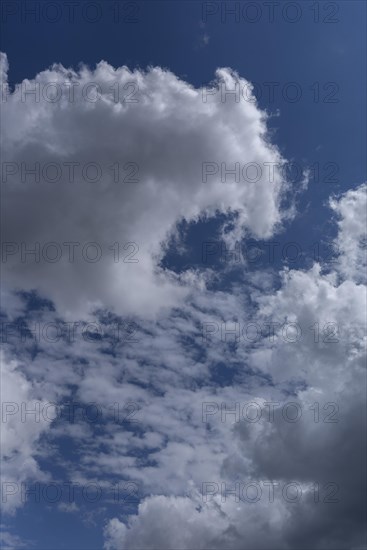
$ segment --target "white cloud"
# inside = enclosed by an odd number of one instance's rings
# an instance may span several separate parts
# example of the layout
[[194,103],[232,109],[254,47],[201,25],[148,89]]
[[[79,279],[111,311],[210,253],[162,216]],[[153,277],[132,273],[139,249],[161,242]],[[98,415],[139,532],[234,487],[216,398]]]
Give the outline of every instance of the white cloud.
[[341,275],[345,278],[365,282],[367,277],[367,184],[363,184],[357,188],[349,191],[343,195],[338,199],[334,197],[330,201],[331,206],[339,218],[338,223],[339,232],[335,242],[340,253],[340,263],[339,268]]
[[[141,549],[152,549],[161,548],[167,550],[175,549],[182,550],[197,548],[202,549],[238,548],[248,547],[265,550],[271,544],[279,544],[280,540],[278,536],[276,524],[280,515],[280,507],[284,516],[288,515],[281,502],[277,503],[278,510],[274,510],[274,517],[271,521],[268,513],[271,506],[261,505],[261,511],[249,505],[240,507],[232,499],[222,503],[220,497],[216,497],[204,505],[199,494],[193,494],[192,498],[157,496],[148,497],[139,507],[139,515],[130,517],[127,526],[115,518],[109,522],[105,529],[106,542],[105,546],[106,550]],[[269,529],[259,530],[267,523]],[[284,544],[277,547],[284,548]]]
[[[283,180],[280,167],[285,162],[276,147],[271,145],[266,126],[266,115],[251,101],[234,102],[230,96],[223,104],[220,93],[208,95],[204,102],[201,89],[196,89],[170,72],[157,68],[130,72],[126,67],[114,68],[102,60],[93,71],[84,66],[78,73],[57,65],[22,83],[23,90],[39,89],[42,98],[38,102],[29,94],[23,101],[20,89],[9,95],[2,106],[3,163],[16,163],[19,172],[3,177],[3,205],[6,210],[4,236],[5,242],[25,243],[30,249],[39,241],[42,253],[44,243],[55,242],[61,247],[61,260],[55,263],[34,260],[20,261],[20,252],[10,255],[4,266],[4,284],[25,289],[35,288],[54,301],[60,314],[86,315],[95,306],[107,307],[121,313],[153,315],[161,308],[179,304],[188,291],[187,281],[157,267],[164,252],[164,244],[182,219],[189,221],[219,213],[238,213],[234,231],[247,232],[266,239],[289,213],[281,211],[280,203],[287,186]],[[238,162],[241,166],[256,162],[261,171],[261,178],[253,183],[242,180],[237,183],[228,176],[227,184],[221,181],[221,162],[229,170]],[[21,164],[33,168],[38,161],[41,170],[49,163],[57,163],[61,168],[60,182],[47,181],[57,173],[51,167],[45,181],[36,184],[32,175],[21,184]],[[125,177],[123,168],[127,162],[137,163],[139,170],[137,183],[114,183],[111,165],[118,163]],[[111,247],[116,242],[120,242],[122,255],[133,254],[133,247],[123,250],[124,243],[135,242],[139,248],[134,257],[138,263],[114,262]],[[235,84],[249,84],[227,68],[216,72],[216,84],[231,90]],[[82,246],[89,242],[99,243],[102,254],[101,262],[89,263],[82,256]],[[81,170],[90,162],[98,163],[103,171],[99,182],[82,181]],[[216,163],[219,172],[202,182],[203,162]],[[66,162],[77,162],[76,181],[69,183]],[[59,102],[46,101],[42,95],[55,93],[55,83],[63,93]],[[87,97],[92,97],[98,84],[101,98],[93,102],[83,97],[89,83],[94,83]],[[63,242],[78,242],[74,262],[69,262],[69,248]],[[280,165],[270,178],[267,163]],[[112,93],[118,84],[120,93],[119,103]],[[69,101],[71,85],[75,90],[75,101]],[[131,93],[136,103],[121,100]],[[7,60],[3,55],[3,73],[7,72]],[[87,250],[92,258],[96,249]],[[49,249],[50,258],[57,252]],[[87,177],[94,176],[93,168]],[[8,170],[17,169],[8,164]]]
[[1,357],[2,403],[1,457],[2,465],[1,478],[2,500],[3,510],[11,514],[24,503],[21,484],[32,480],[47,480],[47,475],[40,470],[37,460],[37,446],[41,435],[49,428],[50,424],[39,411],[46,402],[38,397],[37,390],[31,382],[27,380],[18,368],[18,363],[14,360],[8,361],[2,352]]

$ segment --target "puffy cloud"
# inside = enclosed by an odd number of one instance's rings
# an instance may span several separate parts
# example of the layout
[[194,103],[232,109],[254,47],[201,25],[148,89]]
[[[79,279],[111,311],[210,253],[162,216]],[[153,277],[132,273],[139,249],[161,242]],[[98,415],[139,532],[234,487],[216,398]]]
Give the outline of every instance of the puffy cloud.
[[[204,505],[201,496],[194,493],[192,498],[157,496],[149,497],[139,505],[139,515],[130,517],[127,526],[115,518],[108,523],[105,529],[106,542],[105,546],[106,550],[141,549],[161,548],[167,550],[174,548],[178,550],[183,550],[195,548],[201,549],[240,548],[246,547],[253,548],[257,550],[269,548],[269,544],[276,544],[276,548],[285,548],[280,539],[277,526],[281,513],[287,516],[287,512],[282,502],[262,505],[260,510],[251,505],[241,506],[230,500],[222,504],[221,497],[217,496]],[[274,518],[270,518],[270,510],[273,506]]]
[[41,399],[36,387],[29,381],[25,377],[19,369],[17,361],[6,359],[2,352],[1,359],[2,398],[2,422],[1,453],[2,467],[1,478],[2,500],[3,510],[9,513],[14,513],[16,509],[24,503],[21,484],[33,480],[47,480],[47,475],[40,470],[37,460],[37,448],[40,437],[49,427],[51,423],[40,412],[46,401]]
[[[351,280],[342,281],[339,285],[335,273],[322,275],[320,265],[316,264],[309,271],[293,270],[283,272],[283,283],[281,288],[273,294],[260,296],[258,300],[259,305],[258,318],[263,323],[270,322],[274,323],[274,339],[267,338],[252,352],[249,361],[251,366],[268,373],[277,384],[285,384],[292,380],[306,381],[308,385],[324,388],[330,388],[330,384],[337,389],[342,389],[363,371],[363,342],[366,322],[365,313],[366,287]],[[292,326],[296,327],[292,334]]]
[[[203,90],[196,89],[170,72],[157,67],[132,72],[126,67],[114,68],[102,60],[93,70],[83,66],[78,72],[56,65],[21,84],[3,103],[3,172],[4,241],[17,244],[9,251],[4,271],[5,284],[26,289],[36,288],[54,301],[59,313],[83,315],[100,306],[122,313],[153,315],[163,306],[178,305],[187,291],[187,280],[158,267],[169,237],[180,220],[191,221],[220,213],[235,215],[235,230],[266,239],[289,213],[280,207],[288,187],[282,176],[283,159],[275,146],[270,143],[266,125],[266,113],[260,110],[254,101],[221,101],[221,94],[209,94],[204,102]],[[229,69],[218,69],[215,84],[230,89],[237,83],[250,85]],[[30,254],[21,262],[21,244],[30,249],[40,243],[41,255],[38,264]],[[236,162],[241,167],[240,182],[228,174],[226,183],[222,183],[222,171],[233,169]],[[256,163],[259,172],[243,177],[242,167],[248,163]],[[34,167],[39,162],[40,182],[36,184],[34,175],[23,175],[25,169]],[[111,249],[114,243],[120,243],[119,262]],[[75,259],[70,262],[72,246],[67,242],[75,242]],[[94,241],[100,248],[91,246],[83,250],[83,245]],[[45,257],[54,258],[61,255],[58,262],[45,261]],[[57,243],[57,247],[43,247],[50,242]],[[3,55],[3,73],[8,62]],[[70,163],[74,163],[75,181],[73,177]],[[88,163],[97,163],[98,168],[88,167]],[[90,262],[99,254],[100,261]],[[39,100],[29,90],[40,94]]]
[[363,184],[357,188],[350,190],[338,199],[334,197],[330,200],[330,204],[338,217],[338,236],[335,242],[340,254],[340,258],[339,271],[343,278],[356,280],[362,282],[366,282],[367,264],[367,184]]

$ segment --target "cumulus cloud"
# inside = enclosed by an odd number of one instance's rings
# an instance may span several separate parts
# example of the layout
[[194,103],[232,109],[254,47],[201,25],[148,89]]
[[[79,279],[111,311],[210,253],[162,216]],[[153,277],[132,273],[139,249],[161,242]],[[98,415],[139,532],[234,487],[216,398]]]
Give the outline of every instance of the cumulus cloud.
[[[38,412],[47,402],[41,398],[39,391],[23,374],[19,369],[17,361],[6,359],[2,352],[0,359],[1,368],[2,390],[2,419],[1,452],[2,469],[1,474],[2,504],[3,510],[9,513],[14,513],[18,507],[24,504],[21,484],[31,480],[46,480],[47,476],[39,467],[37,459],[37,448],[40,437],[49,427],[51,423]],[[31,416],[34,421],[28,421]]]
[[330,201],[331,206],[338,218],[338,236],[335,242],[340,254],[340,259],[339,270],[343,278],[355,280],[366,283],[367,263],[367,184],[363,184],[357,188],[349,191],[339,198],[333,197]]
[[[196,548],[201,549],[241,548],[246,547],[265,550],[271,544],[279,548],[284,548],[279,537],[279,523],[280,515],[289,516],[285,507],[280,500],[276,505],[278,509],[273,511],[275,516],[270,517],[271,506],[264,504],[256,509],[249,504],[243,509],[233,501],[221,502],[221,497],[217,496],[205,505],[199,494],[193,494],[191,498],[158,496],[148,497],[139,507],[139,515],[131,517],[127,526],[115,518],[109,522],[105,529],[106,542],[105,546],[106,550],[139,549],[145,549],[161,548],[167,550],[174,548],[180,550]],[[261,513],[262,520],[257,519]],[[263,531],[258,528],[266,527]]]
[[[235,215],[235,228],[261,238],[268,238],[289,212],[281,210],[281,202],[287,189],[281,169],[285,161],[275,146],[270,143],[266,125],[266,113],[258,108],[255,101],[221,101],[221,94],[207,94],[179,79],[172,73],[157,67],[131,71],[126,67],[114,68],[102,60],[93,70],[83,66],[78,72],[56,65],[24,82],[12,93],[6,94],[2,109],[3,175],[4,241],[16,244],[6,250],[5,283],[25,289],[36,288],[53,300],[61,313],[86,313],[99,306],[113,309],[118,313],[153,314],[163,306],[177,305],[187,293],[186,282],[157,266],[164,253],[164,245],[180,220],[191,221],[221,213]],[[249,83],[225,67],[217,71],[215,84],[232,90],[236,83],[249,87]],[[40,263],[30,255],[21,260],[21,242],[26,249],[40,245]],[[224,170],[233,170],[236,163],[241,167],[240,182],[228,174],[226,183],[222,182]],[[34,168],[39,162],[40,182],[36,184],[34,175],[24,175],[27,168]],[[243,178],[242,167],[252,162],[257,173]],[[116,249],[113,243],[120,243],[120,261],[116,261]],[[75,259],[70,261],[71,247],[75,242]],[[7,60],[3,55],[2,71],[6,74]],[[83,251],[83,245],[91,242],[98,244]],[[45,261],[45,257],[56,258],[62,254],[58,262]],[[53,248],[43,248],[49,242],[57,243]],[[97,163],[98,167],[85,169],[89,163]],[[74,162],[74,176],[69,169]]]

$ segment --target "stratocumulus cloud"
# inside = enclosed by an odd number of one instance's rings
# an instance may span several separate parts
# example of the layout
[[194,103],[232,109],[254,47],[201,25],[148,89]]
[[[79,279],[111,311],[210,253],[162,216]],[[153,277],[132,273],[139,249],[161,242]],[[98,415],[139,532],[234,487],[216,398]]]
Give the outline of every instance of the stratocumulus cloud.
[[[139,507],[138,516],[131,516],[127,524],[116,517],[105,527],[106,549],[143,548],[244,548],[328,548],[357,546],[363,538],[364,522],[365,453],[362,435],[365,431],[365,348],[362,344],[366,329],[365,305],[366,287],[344,276],[340,281],[337,271],[321,274],[321,265],[315,264],[310,271],[293,270],[284,272],[282,287],[259,298],[256,320],[270,319],[279,327],[287,316],[292,323],[309,328],[315,318],[322,326],[326,319],[331,327],[340,327],[342,333],[336,336],[328,332],[315,346],[315,335],[311,331],[300,345],[291,345],[280,337],[281,331],[277,329],[272,340],[264,339],[261,345],[248,350],[241,356],[257,371],[272,377],[276,387],[259,390],[270,402],[269,395],[280,404],[283,399],[279,390],[290,392],[296,383],[300,387],[292,398],[292,407],[300,412],[298,419],[285,422],[280,407],[276,408],[272,423],[253,423],[234,420],[234,404],[251,400],[232,385],[228,394],[222,391],[206,398],[218,441],[224,443],[220,453],[213,440],[215,432],[211,431],[213,449],[218,453],[216,466],[206,458],[206,475],[211,498],[204,502],[196,493],[200,487],[195,483],[189,497],[173,497],[162,480],[162,496],[147,498]],[[338,242],[350,242],[353,237],[348,234],[348,220],[355,218],[357,227],[365,227],[365,212],[361,213],[356,195],[364,202],[366,190],[364,185],[347,193],[333,202],[333,208],[340,212]],[[256,503],[242,500],[243,490],[238,484],[236,499],[236,484],[237,480],[244,480],[261,491],[261,498]],[[321,399],[331,419],[312,421],[303,413],[313,409]],[[351,265],[355,257],[355,246],[341,247],[342,252],[337,265]],[[229,403],[231,432],[223,428],[223,416],[212,405]],[[288,483],[298,489],[299,503],[285,499],[281,489]],[[316,485],[339,495],[330,501],[324,494],[317,507],[314,490]],[[178,464],[185,451],[177,447],[175,461],[167,448],[160,453]],[[273,483],[277,490],[271,499],[264,497],[265,492]],[[167,518],[167,525],[157,529],[157,517]],[[232,497],[223,498],[223,481]],[[198,459],[196,468],[204,479]],[[335,337],[332,345],[328,341],[330,334]],[[216,300],[213,296],[211,308],[215,307]],[[189,475],[195,479],[195,468]],[[189,452],[186,460],[194,460]],[[240,308],[234,315],[241,315]]]

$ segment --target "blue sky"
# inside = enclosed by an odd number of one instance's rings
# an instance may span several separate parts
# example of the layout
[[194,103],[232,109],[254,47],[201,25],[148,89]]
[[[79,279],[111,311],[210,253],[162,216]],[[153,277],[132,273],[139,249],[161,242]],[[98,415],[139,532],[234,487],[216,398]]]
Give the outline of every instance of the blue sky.
[[[365,332],[366,146],[366,4],[361,1],[274,2],[274,20],[267,2],[136,1],[130,2],[75,2],[75,20],[69,21],[67,2],[58,1],[60,20],[52,23],[45,12],[47,2],[25,2],[40,12],[36,21],[21,2],[3,1],[1,59],[12,94],[2,101],[4,153],[2,179],[4,214],[2,334],[4,440],[3,520],[4,548],[75,549],[201,548],[314,549],[363,548],[363,424],[365,416],[363,336]],[[71,81],[99,83],[104,94],[113,77],[121,84],[135,82],[140,95],[136,104],[114,104],[110,99],[89,103],[78,97],[76,104],[20,101],[15,86]],[[77,179],[70,185],[20,182],[22,163],[98,163],[103,177],[96,185]],[[297,510],[282,494],[272,503],[263,497],[255,505],[219,498],[221,482],[231,487],[237,480],[299,484],[304,496]],[[50,243],[65,247],[65,241],[94,242],[101,249],[102,261],[88,261],[77,246],[76,260],[47,261],[23,258],[21,244]],[[274,422],[223,421],[220,406],[255,401],[264,413],[266,401],[277,403]],[[68,505],[64,487],[59,503],[44,497],[22,501],[20,487],[64,486],[67,482],[80,485]],[[223,161],[227,168],[257,161],[264,169],[259,184],[220,180]],[[58,421],[35,422],[20,415],[24,405],[55,403],[64,411]],[[112,184],[110,164],[132,162],[138,171],[138,183]],[[323,492],[328,483],[334,484],[340,496],[339,504],[315,506],[311,488],[319,483]],[[251,101],[219,98],[223,86],[244,88],[254,85]],[[280,407],[291,401],[304,413],[299,422],[285,421]],[[267,181],[264,168],[268,162],[286,164],[290,171],[276,172],[275,181]],[[102,495],[93,503],[81,491],[90,483],[98,484]],[[115,422],[115,402],[122,404],[124,420],[133,411],[137,421]],[[210,504],[203,497],[203,482],[218,487]],[[82,417],[90,403],[98,404],[98,421]],[[204,163],[216,164],[216,173],[203,180]],[[78,403],[80,413],[64,418],[69,403]],[[324,417],[320,424],[310,412],[316,401]],[[215,403],[207,423],[202,421],[203,406]],[[41,331],[48,326],[62,330],[54,339]],[[72,338],[65,331],[65,323],[79,323]],[[122,486],[122,501],[115,502],[112,486]],[[124,261],[112,262],[116,240]],[[96,5],[101,14],[96,23],[88,21]],[[337,422],[324,420],[334,406]],[[248,335],[256,324],[262,331],[254,338]],[[214,82],[218,89],[202,102]],[[123,327],[117,340],[113,328]],[[292,181],[292,166],[300,172]]]

